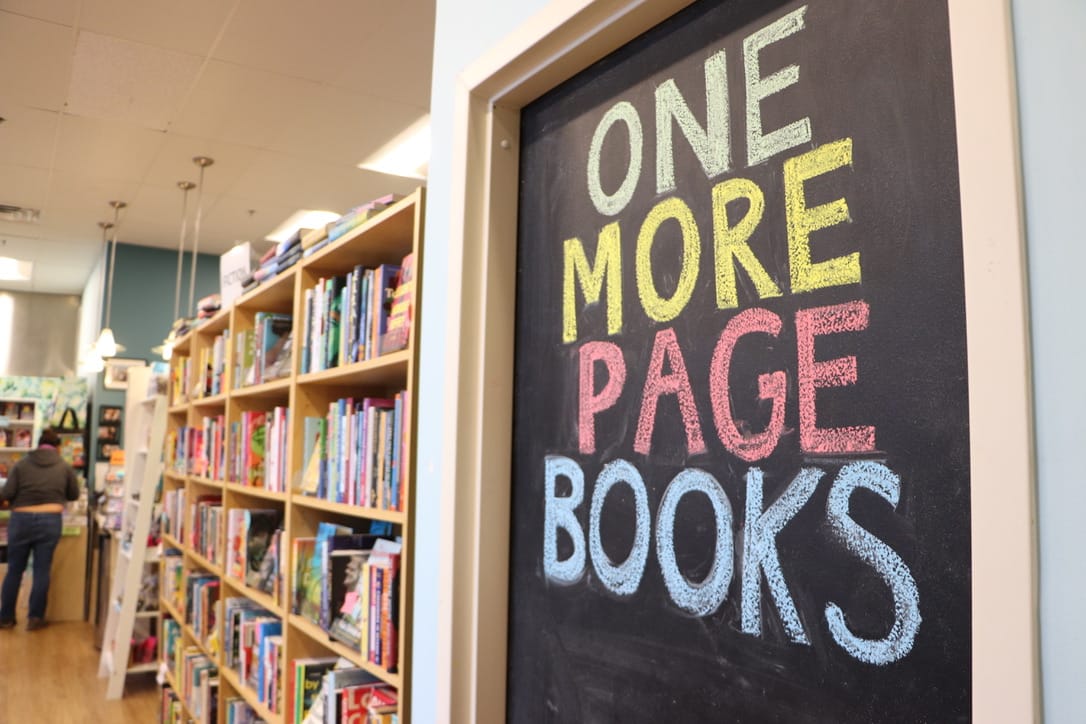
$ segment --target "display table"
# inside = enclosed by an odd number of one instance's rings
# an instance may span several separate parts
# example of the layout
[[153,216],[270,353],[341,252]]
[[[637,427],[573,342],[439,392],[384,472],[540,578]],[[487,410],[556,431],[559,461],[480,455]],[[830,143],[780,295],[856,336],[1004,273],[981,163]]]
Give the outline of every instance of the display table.
[[[46,619],[52,622],[83,621],[83,607],[87,538],[87,527],[67,529],[75,535],[63,535],[54,554],[48,605],[46,611]],[[20,621],[24,618],[31,585],[31,565],[24,574],[17,608]],[[0,578],[6,576],[7,570],[6,546],[3,546],[0,568]]]

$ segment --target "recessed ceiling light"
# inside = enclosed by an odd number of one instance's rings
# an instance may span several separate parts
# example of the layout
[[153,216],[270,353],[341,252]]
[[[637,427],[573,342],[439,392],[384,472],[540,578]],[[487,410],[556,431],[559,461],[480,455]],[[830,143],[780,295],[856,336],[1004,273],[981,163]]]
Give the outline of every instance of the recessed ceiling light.
[[31,277],[33,266],[33,262],[20,260],[9,257],[0,257],[0,281],[29,281]]
[[358,164],[358,168],[394,175],[413,178],[426,178],[430,153],[430,119],[428,114],[421,117],[376,152]]
[[336,212],[324,210],[313,210],[303,209],[294,213],[283,222],[273,231],[263,238],[268,241],[281,242],[287,240],[297,229],[313,229],[322,227],[326,224],[339,218],[340,214]]

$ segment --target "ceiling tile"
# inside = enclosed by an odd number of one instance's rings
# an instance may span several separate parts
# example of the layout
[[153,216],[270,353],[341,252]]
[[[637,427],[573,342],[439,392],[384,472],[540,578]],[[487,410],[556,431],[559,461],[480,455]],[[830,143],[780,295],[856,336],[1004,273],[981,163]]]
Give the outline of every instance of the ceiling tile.
[[209,240],[206,250],[210,253],[223,254],[240,241],[250,241],[254,249],[262,252],[271,244],[262,238],[298,209],[290,204],[279,204],[267,202],[258,203],[246,198],[224,196],[214,205],[207,217],[209,225],[217,231]]
[[179,134],[206,138],[244,145],[263,147],[277,137],[285,126],[285,119],[292,111],[299,98],[306,97],[312,83],[294,78],[212,60],[207,66],[198,81],[178,120],[171,128]]
[[71,28],[6,12],[0,11],[0,66],[4,71],[0,76],[0,98],[6,104],[11,103],[51,110],[61,110],[66,96],[75,41],[74,33]]
[[[370,172],[344,165],[335,165],[269,151],[261,153],[256,161],[231,190],[230,195],[299,209],[321,209],[340,212],[371,199],[390,192],[408,192],[418,184],[414,181]],[[265,233],[269,232],[284,219],[276,219]]]
[[91,267],[83,265],[58,264],[49,262],[36,262],[32,274],[32,290],[37,293],[60,294],[74,294],[81,295],[89,278]]
[[0,10],[7,11],[17,14],[50,22],[70,26],[74,25],[76,18],[77,0],[0,0]]
[[[329,83],[360,93],[384,98],[426,109],[430,103],[434,18],[434,0],[401,0],[393,3],[359,3],[360,9],[366,17],[351,29],[350,36],[341,41],[349,47],[365,50],[362,54],[354,52],[337,68]],[[384,68],[388,58],[396,58],[388,72],[376,72],[374,68]]]
[[[114,199],[123,200],[131,203],[135,197],[139,187],[137,183],[83,177],[72,174],[58,174],[53,177],[50,190],[48,207],[42,212],[42,236],[47,239],[87,242],[94,244],[100,243],[102,233],[96,224],[100,221],[112,221],[113,211],[107,202]],[[121,212],[121,225],[119,230],[123,232],[125,220],[131,211],[131,206]]]
[[274,150],[346,166],[356,165],[423,115],[425,111],[415,107],[374,97],[355,94],[344,90],[322,85],[316,86],[288,117],[283,132],[269,147]]
[[[197,156],[208,156],[216,162],[205,170],[205,190],[209,193],[219,193],[229,189],[253,162],[259,152],[255,148],[219,141],[180,135],[172,132],[167,134],[165,140],[149,170],[145,179],[146,184],[172,189],[171,193],[176,195],[180,206],[181,191],[176,188],[177,182],[184,180],[198,183],[199,169],[191,160]],[[190,204],[195,204],[196,190],[190,193]]]
[[[176,249],[180,235],[182,192],[177,189],[144,185],[138,190],[121,229],[121,234],[126,242],[140,245]],[[188,199],[185,247],[191,250],[197,211],[197,198],[194,190]],[[203,201],[204,215],[201,221],[201,236],[207,235],[208,227],[204,222],[208,210],[219,198],[214,194],[205,194]]]
[[213,53],[214,58],[268,71],[319,81],[326,81],[334,76],[340,67],[354,55],[365,57],[366,48],[354,41],[359,24],[366,14],[360,7],[366,3],[331,0],[311,0],[303,4],[292,0],[242,0]]
[[182,3],[171,0],[83,0],[79,21],[82,28],[107,35],[203,56],[207,53],[236,1],[212,0],[187,0]]
[[77,43],[68,98],[67,112],[76,115],[119,121],[163,131],[175,117],[193,85],[203,61],[197,56],[81,30]]
[[11,106],[4,109],[3,114],[6,120],[0,127],[0,159],[9,164],[42,168],[51,168],[54,141],[57,133],[58,112],[40,110],[23,106]]
[[[4,164],[0,164],[0,204],[5,204],[43,209],[48,200],[48,193],[50,172],[46,169]],[[26,224],[17,224],[18,228],[25,229],[32,229],[34,225]]]
[[75,116],[65,115],[61,117],[55,164],[55,169],[82,177],[137,182],[141,182],[166,137],[163,133],[114,122]]

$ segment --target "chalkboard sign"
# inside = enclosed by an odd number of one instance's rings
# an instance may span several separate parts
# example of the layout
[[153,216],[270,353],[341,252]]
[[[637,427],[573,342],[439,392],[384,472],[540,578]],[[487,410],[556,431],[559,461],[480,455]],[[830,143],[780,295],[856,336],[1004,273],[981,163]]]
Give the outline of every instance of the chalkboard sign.
[[961,225],[946,0],[829,0],[811,4],[735,0],[695,4],[534,102],[522,112],[518,243],[507,719],[514,722],[948,722],[969,720],[972,681],[969,431]]

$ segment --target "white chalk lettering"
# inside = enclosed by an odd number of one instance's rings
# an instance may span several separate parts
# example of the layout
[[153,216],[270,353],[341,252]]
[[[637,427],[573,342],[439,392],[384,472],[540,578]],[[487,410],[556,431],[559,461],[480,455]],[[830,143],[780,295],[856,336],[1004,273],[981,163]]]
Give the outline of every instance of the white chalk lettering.
[[730,137],[725,50],[721,50],[705,60],[704,67],[706,103],[706,123],[704,128],[698,123],[673,79],[667,80],[655,90],[657,147],[656,158],[656,185],[658,194],[664,194],[676,189],[672,137],[673,118],[695,154],[708,179],[730,170]]
[[806,4],[745,38],[743,45],[746,90],[747,144],[748,165],[753,166],[770,158],[776,154],[810,141],[812,137],[810,119],[805,117],[766,134],[762,133],[761,101],[799,81],[799,67],[793,64],[785,67],[764,78],[760,75],[759,53],[762,49],[803,29]]
[[[633,105],[627,101],[622,101],[611,107],[597,125],[590,144],[587,168],[587,180],[590,197],[597,211],[607,216],[613,216],[621,212],[630,201],[641,173],[643,146],[643,133],[639,116]],[[601,155],[604,140],[608,132],[620,120],[627,126],[629,150],[629,163],[625,177],[618,190],[611,194],[606,193],[602,188],[600,174]]]

